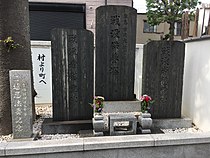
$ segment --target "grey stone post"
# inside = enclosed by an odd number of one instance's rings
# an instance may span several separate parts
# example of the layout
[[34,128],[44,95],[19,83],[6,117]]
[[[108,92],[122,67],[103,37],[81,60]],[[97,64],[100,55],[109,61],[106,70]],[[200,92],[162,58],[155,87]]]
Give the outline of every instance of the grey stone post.
[[30,70],[12,70],[9,72],[10,76],[10,87],[11,101],[12,121],[13,137],[16,138],[28,138],[32,136],[33,131],[32,124],[33,120],[32,109],[32,99],[31,74]]

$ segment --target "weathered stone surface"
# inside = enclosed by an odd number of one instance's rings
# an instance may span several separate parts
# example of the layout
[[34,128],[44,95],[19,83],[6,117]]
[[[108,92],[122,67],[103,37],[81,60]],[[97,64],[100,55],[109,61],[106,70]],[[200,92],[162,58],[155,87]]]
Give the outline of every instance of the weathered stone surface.
[[92,120],[84,120],[68,121],[53,121],[53,119],[51,118],[46,118],[42,124],[42,134],[58,134],[56,133],[62,134],[66,134],[73,133],[77,134],[79,131],[84,130],[92,130],[93,128],[92,124]]
[[140,130],[142,134],[150,134],[151,132],[151,130],[149,129],[144,129],[141,127],[139,127]]
[[104,101],[104,107],[103,112],[111,113],[118,112],[140,112],[141,106],[141,102],[139,101]]
[[152,119],[150,118],[144,118],[140,117],[139,119],[139,123],[141,127],[145,129],[149,128],[150,129],[152,125]]
[[96,132],[93,130],[94,137],[95,136],[103,136],[105,134],[102,132]]
[[94,114],[94,119],[97,120],[103,120],[104,116],[101,114],[102,115],[98,114]]
[[144,46],[143,62],[142,85],[142,94],[146,94],[152,97],[155,101],[153,105],[151,110],[152,118],[180,118],[181,116],[182,91],[183,77],[184,62],[185,50],[185,45],[183,42],[175,41],[169,42],[171,41],[152,41],[145,45]]
[[32,110],[32,98],[31,79],[31,71],[29,70],[11,70],[10,72],[9,70],[10,80],[10,87],[11,101],[12,121],[13,134],[14,138],[24,138],[31,137],[33,132],[32,125],[32,117],[33,119]]
[[121,100],[134,100],[134,73],[135,61],[136,27],[136,18],[137,14],[135,9],[130,7],[124,6],[103,6],[96,9],[96,82],[95,91],[96,95],[104,96],[106,101]]
[[140,117],[147,118],[151,118],[151,114],[149,113],[140,113]]
[[29,4],[28,0],[15,0],[17,1],[9,0],[4,1],[0,1],[0,40],[6,39],[10,35],[14,41],[23,46],[12,50],[9,54],[3,44],[0,44],[0,135],[6,135],[11,133],[12,131],[11,107],[10,97],[9,70],[32,70],[31,50],[30,45],[29,22],[29,12],[28,8]]
[[151,114],[149,113],[141,113],[139,117],[138,116],[138,121],[140,125],[140,127],[139,128],[141,133],[143,134],[147,134],[151,133],[151,129],[153,121],[151,118]]
[[100,132],[104,131],[104,123],[106,123],[102,120],[96,120],[93,118],[92,122],[93,120],[93,128],[95,131],[96,132]]
[[[111,135],[123,135],[136,134],[137,122],[137,121],[136,117],[132,114],[110,114],[109,116],[110,134]],[[114,124],[118,122],[129,122],[129,124],[127,130],[117,130],[116,126],[114,126],[116,125]]]
[[69,157],[78,158],[82,158],[86,157],[90,158],[95,157],[100,158],[104,158],[104,154],[108,158],[131,158],[129,157],[136,158],[142,157],[145,158],[158,158],[162,157],[167,158],[184,158],[182,157],[191,158],[208,158],[210,154],[210,133],[201,133],[197,134],[193,133],[183,134],[159,134],[137,135],[131,135],[112,137],[114,136],[82,138],[71,139],[39,141],[10,142],[7,142],[3,147],[4,151],[4,157],[13,158],[59,158],[65,158]]
[[169,129],[182,128],[188,128],[192,127],[192,123],[193,123],[192,119],[188,118],[174,118],[172,119],[153,119],[153,128]]
[[76,120],[92,119],[93,114],[93,110],[88,104],[92,102],[93,96],[93,33],[89,31],[81,29],[76,30],[74,29],[56,29],[52,31],[52,82],[53,104],[53,118],[55,121]]

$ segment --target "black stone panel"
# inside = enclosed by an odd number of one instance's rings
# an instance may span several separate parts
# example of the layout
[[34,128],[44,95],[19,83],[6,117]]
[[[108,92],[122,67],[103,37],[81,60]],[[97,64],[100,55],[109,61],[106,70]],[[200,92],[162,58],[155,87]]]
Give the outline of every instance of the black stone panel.
[[151,113],[153,118],[180,118],[181,116],[182,93],[183,79],[184,64],[185,50],[185,45],[183,42],[175,41],[169,42],[171,41],[152,41],[145,45],[144,44],[143,61],[142,86],[142,94],[146,94],[151,96],[155,101],[152,105]]
[[94,49],[93,44],[93,33],[89,31],[82,29],[54,29],[52,32],[52,82],[53,104],[53,117],[54,121],[80,120],[88,119],[92,119],[92,109],[89,105],[89,103],[92,103],[93,97],[93,53]]
[[113,101],[116,100],[134,100],[134,78],[135,56],[136,34],[136,20],[137,14],[135,9],[130,7],[124,6],[102,6],[96,9],[96,76],[95,91],[96,95],[100,95],[105,97],[105,100]]

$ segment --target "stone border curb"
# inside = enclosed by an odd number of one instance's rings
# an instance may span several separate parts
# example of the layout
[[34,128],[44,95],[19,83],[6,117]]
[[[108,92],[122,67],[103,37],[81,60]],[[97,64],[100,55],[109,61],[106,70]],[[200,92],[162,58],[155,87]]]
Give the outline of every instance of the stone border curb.
[[82,138],[77,138],[61,140],[56,140],[34,141],[30,141],[8,142],[4,142],[0,143],[0,157],[5,156],[31,155],[44,154],[54,153],[73,152],[78,152],[102,150],[111,149],[139,148],[153,147],[170,146],[197,144],[210,144],[210,131],[205,133],[192,133],[176,134],[157,134],[137,135],[115,136],[96,137]]

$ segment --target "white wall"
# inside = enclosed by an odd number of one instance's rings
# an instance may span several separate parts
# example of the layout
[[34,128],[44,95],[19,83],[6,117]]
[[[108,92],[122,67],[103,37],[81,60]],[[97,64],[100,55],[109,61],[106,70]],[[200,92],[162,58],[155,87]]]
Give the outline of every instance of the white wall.
[[184,71],[183,94],[182,111],[183,115],[184,115],[191,118],[196,125],[200,128],[205,131],[210,131],[210,38],[207,39],[203,40],[199,40],[192,42],[186,42],[185,66]]
[[[35,98],[35,102],[36,104],[45,103],[52,103],[52,85],[51,64],[51,42],[47,41],[32,41],[31,44],[32,58],[33,70],[34,86],[37,93],[37,95]],[[41,56],[41,59],[39,59],[39,56]],[[44,59],[43,57],[44,54]],[[42,74],[44,75],[39,75]]]

